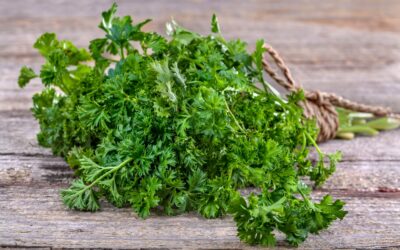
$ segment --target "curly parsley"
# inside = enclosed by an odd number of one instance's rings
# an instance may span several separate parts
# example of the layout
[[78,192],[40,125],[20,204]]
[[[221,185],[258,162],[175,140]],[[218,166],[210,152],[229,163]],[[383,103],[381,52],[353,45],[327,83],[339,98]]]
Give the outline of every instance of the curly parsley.
[[[212,17],[212,35],[204,36],[185,29],[173,22],[167,24],[168,39],[154,32],[143,32],[142,28],[149,20],[134,24],[131,17],[115,17],[116,4],[103,13],[99,27],[107,34],[90,42],[89,51],[75,47],[71,42],[57,39],[56,34],[44,33],[33,45],[46,60],[38,75],[28,67],[22,67],[18,83],[22,88],[33,78],[40,77],[45,87],[43,91],[33,96],[33,114],[40,124],[40,131],[37,137],[40,145],[51,148],[55,155],[64,156],[78,177],[61,195],[64,202],[69,208],[94,212],[100,208],[99,199],[104,198],[118,207],[129,206],[144,219],[156,208],[168,215],[194,211],[209,219],[231,214],[237,224],[239,238],[248,244],[275,245],[274,231],[278,230],[286,234],[289,244],[297,245],[305,240],[309,233],[318,233],[333,221],[344,217],[343,202],[326,195],[319,203],[310,199],[311,190],[302,180],[307,177],[317,185],[322,184],[334,170],[339,154],[325,155],[315,143],[317,130],[314,121],[306,120],[296,103],[303,98],[302,93],[292,94],[285,100],[275,94],[263,77],[262,61],[263,41],[258,41],[255,52],[249,54],[246,49],[246,43],[240,40],[227,41],[222,37],[216,16]],[[315,164],[308,158],[309,146],[316,146],[320,159]],[[245,196],[238,191],[246,187],[255,187],[258,191]],[[257,88],[259,82],[264,88]]]

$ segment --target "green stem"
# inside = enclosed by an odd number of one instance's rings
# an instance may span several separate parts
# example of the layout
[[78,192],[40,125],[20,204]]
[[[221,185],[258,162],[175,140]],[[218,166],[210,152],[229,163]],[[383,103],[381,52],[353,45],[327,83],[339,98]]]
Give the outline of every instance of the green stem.
[[91,188],[101,180],[108,175],[109,175],[119,170],[120,169],[132,160],[132,158],[128,158],[119,165],[106,172],[94,181],[89,185],[86,185],[86,187],[80,191],[74,194],[74,196],[80,195],[81,194],[87,190]]
[[231,178],[233,170],[231,166],[228,171],[228,178],[229,184],[231,182]]
[[351,132],[338,132],[336,135],[337,138],[343,139],[350,140],[354,138],[355,134]]
[[234,115],[230,109],[228,104],[224,96],[224,101],[228,112],[232,117],[235,123],[243,133],[244,132],[246,131],[241,127],[240,123],[239,123]]
[[120,56],[122,60],[125,59],[124,50],[123,51],[123,46],[121,46],[120,49]]
[[303,137],[302,150],[303,152],[306,148],[307,144],[306,140],[307,140],[305,133],[307,132],[303,133]]
[[321,151],[316,142],[311,136],[308,132],[305,132],[306,135],[313,145],[319,154],[319,155],[323,155],[324,153]]
[[103,56],[103,58],[112,62],[116,62],[114,63],[120,62],[118,60],[107,57]]
[[269,93],[269,89],[267,85],[262,78],[260,81],[263,86],[265,92],[268,93]]
[[307,205],[309,207],[313,210],[317,209],[316,208],[315,205],[311,202],[309,198],[307,197],[306,196],[299,188],[298,191]]

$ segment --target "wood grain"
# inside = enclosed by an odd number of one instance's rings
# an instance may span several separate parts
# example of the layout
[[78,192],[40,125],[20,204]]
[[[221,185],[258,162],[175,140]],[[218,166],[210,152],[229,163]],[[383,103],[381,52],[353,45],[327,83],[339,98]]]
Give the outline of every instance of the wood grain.
[[[152,216],[145,220],[138,218],[128,209],[118,209],[104,204],[101,212],[93,213],[85,213],[68,210],[59,202],[58,185],[52,190],[52,186],[34,187],[30,188],[15,186],[11,189],[7,188],[0,188],[0,232],[8,232],[0,235],[0,242],[5,246],[48,247],[99,248],[125,248],[134,249],[149,248],[188,249],[192,248],[203,249],[251,249],[250,247],[240,243],[236,236],[236,229],[234,223],[230,217],[220,219],[208,220],[201,218],[194,214],[188,214],[175,217]],[[334,223],[330,229],[324,231],[319,235],[312,235],[299,249],[364,248],[393,248],[400,247],[400,200],[373,196],[349,198],[349,194],[337,192],[334,197],[343,199],[347,202],[346,209],[350,212],[345,220]],[[285,244],[282,240],[282,235],[278,234],[279,246],[286,248]],[[324,193],[316,193],[315,196],[318,200]]]
[[[29,187],[39,185],[66,184],[70,183],[73,176],[73,172],[64,161],[62,158],[58,157],[43,155],[33,155],[29,156],[19,155],[7,155],[0,155],[0,186],[7,186],[11,189],[13,185],[25,186]],[[321,188],[327,191],[343,190],[364,191],[372,191],[391,190],[400,193],[400,161],[367,161],[355,162],[343,162],[338,164],[337,170],[327,182]]]
[[23,111],[17,111],[13,110],[15,111],[0,112],[0,136],[1,140],[0,147],[0,154],[7,155],[17,155],[21,154],[28,155],[44,155],[51,156],[51,151],[47,149],[40,147],[39,146],[36,139],[36,135],[39,130],[39,126],[32,116],[31,112],[27,110]]
[[[90,40],[103,35],[96,27],[99,21],[99,13],[111,6],[112,0],[99,1],[93,0],[79,1],[51,0],[14,0],[0,2],[0,96],[0,248],[36,248],[41,249],[64,248],[189,249],[253,249],[239,242],[236,236],[236,228],[231,218],[205,220],[192,213],[174,217],[152,216],[146,220],[138,219],[130,209],[117,209],[104,202],[102,211],[98,213],[84,213],[67,210],[61,203],[58,192],[73,179],[73,173],[61,158],[52,156],[51,151],[37,146],[36,135],[39,127],[28,110],[31,106],[31,96],[42,88],[38,79],[21,91],[16,84],[19,68],[23,65],[28,65],[38,72],[43,61],[32,47],[36,37],[45,32],[56,32],[61,39],[68,39],[85,48]],[[275,47],[286,60],[295,78],[307,88],[334,92],[356,101],[387,105],[400,113],[400,2],[396,0],[353,0],[331,1],[305,0],[292,1],[288,0],[277,1],[267,0],[234,1],[190,0],[165,1],[159,0],[137,1],[120,0],[118,13],[133,15],[136,21],[151,17],[154,21],[145,28],[163,33],[165,23],[173,17],[182,25],[204,34],[209,33],[209,21],[213,12],[218,14],[223,33],[228,39],[239,38],[248,41],[250,49],[254,48],[255,40],[262,38]],[[376,137],[360,137],[351,141],[333,140],[320,146],[326,152],[343,151],[343,160],[338,166],[337,171],[322,188],[314,192],[316,200],[328,192],[346,201],[349,214],[343,221],[335,222],[331,228],[318,235],[311,236],[299,249],[400,249],[400,130],[383,133]],[[278,249],[287,249],[281,234]]]

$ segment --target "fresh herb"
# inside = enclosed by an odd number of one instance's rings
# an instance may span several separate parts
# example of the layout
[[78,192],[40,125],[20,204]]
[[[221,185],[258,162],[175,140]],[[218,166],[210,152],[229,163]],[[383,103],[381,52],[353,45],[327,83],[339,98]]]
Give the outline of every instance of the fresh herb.
[[[40,145],[51,148],[54,154],[65,157],[78,176],[68,189],[61,191],[62,199],[69,208],[93,212],[100,208],[99,199],[104,198],[118,207],[129,206],[143,218],[149,216],[152,210],[157,209],[166,214],[173,215],[189,211],[196,211],[206,218],[215,218],[229,214],[233,216],[238,226],[238,237],[247,243],[271,246],[275,244],[274,232],[278,230],[286,234],[286,241],[295,246],[305,240],[309,233],[317,233],[335,220],[345,217],[344,203],[327,195],[317,203],[310,198],[311,189],[302,181],[308,178],[317,185],[321,184],[333,173],[340,154],[325,155],[315,143],[317,131],[315,122],[304,118],[297,102],[303,99],[303,93],[293,93],[284,101],[264,79],[262,67],[263,41],[257,42],[256,50],[250,55],[246,49],[246,43],[240,40],[227,41],[221,35],[216,16],[212,17],[212,35],[204,36],[185,29],[173,22],[167,24],[168,39],[154,32],[143,32],[142,28],[149,20],[135,24],[129,16],[115,17],[116,4],[103,13],[99,27],[107,34],[90,42],[89,51],[75,47],[71,42],[57,39],[55,34],[47,33],[40,36],[34,46],[46,60],[38,75],[31,68],[23,67],[18,83],[22,88],[33,78],[40,77],[45,87],[43,91],[34,95],[32,112],[41,126],[37,137]],[[320,159],[315,163],[308,158],[310,146],[316,148]],[[238,191],[246,187],[256,188],[248,197]],[[261,82],[262,89],[255,86]]]

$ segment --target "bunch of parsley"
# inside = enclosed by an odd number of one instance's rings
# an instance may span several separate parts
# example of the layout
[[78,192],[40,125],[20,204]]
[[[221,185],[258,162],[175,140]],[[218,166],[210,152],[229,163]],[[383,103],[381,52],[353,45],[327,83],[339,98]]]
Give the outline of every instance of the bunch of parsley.
[[[38,75],[28,67],[22,67],[18,83],[22,88],[33,78],[40,77],[45,89],[33,97],[33,114],[40,124],[40,131],[37,137],[40,145],[51,148],[54,154],[64,156],[78,177],[68,189],[62,191],[62,199],[69,208],[88,211],[99,210],[99,199],[105,198],[117,207],[129,206],[144,219],[155,209],[169,215],[195,211],[209,219],[231,214],[236,222],[240,239],[250,244],[275,245],[274,229],[285,233],[290,244],[297,245],[305,240],[309,233],[317,233],[328,226],[335,219],[344,217],[343,202],[326,195],[319,203],[310,199],[310,189],[302,180],[307,177],[317,185],[321,185],[334,170],[339,154],[325,155],[315,143],[317,130],[314,121],[306,120],[296,103],[303,98],[302,93],[292,94],[285,100],[275,94],[263,77],[262,61],[263,41],[258,41],[254,52],[250,55],[243,40],[228,41],[221,37],[216,17],[212,18],[212,35],[202,36],[179,26],[174,22],[167,24],[168,39],[156,33],[140,30],[150,19],[133,25],[131,17],[115,17],[116,4],[103,13],[99,27],[107,34],[90,42],[89,51],[75,47],[71,42],[57,39],[53,33],[43,34],[33,45],[46,60]],[[315,146],[319,154],[319,161],[308,160],[309,146]],[[238,190],[251,186],[255,191],[248,195],[242,195]]]

